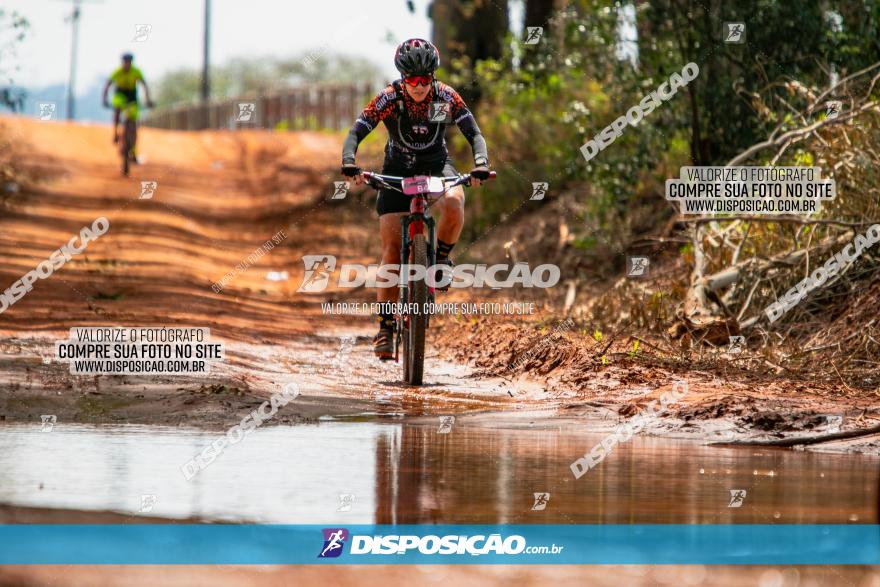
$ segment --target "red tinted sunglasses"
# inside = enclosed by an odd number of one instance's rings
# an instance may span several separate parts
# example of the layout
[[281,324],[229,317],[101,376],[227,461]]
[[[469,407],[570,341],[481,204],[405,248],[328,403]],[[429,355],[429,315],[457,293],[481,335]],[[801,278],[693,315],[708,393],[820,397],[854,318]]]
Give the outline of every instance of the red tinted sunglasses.
[[408,76],[404,77],[404,82],[411,86],[415,87],[418,85],[430,85],[434,78],[430,75],[417,75],[415,76]]

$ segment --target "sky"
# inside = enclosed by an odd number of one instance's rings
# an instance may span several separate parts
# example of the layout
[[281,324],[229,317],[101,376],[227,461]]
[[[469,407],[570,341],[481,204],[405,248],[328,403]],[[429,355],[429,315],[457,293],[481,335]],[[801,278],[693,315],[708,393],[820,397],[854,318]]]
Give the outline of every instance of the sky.
[[[408,37],[430,37],[431,24],[427,16],[428,0],[411,0],[416,10],[410,14],[405,0],[228,0],[212,0],[211,61],[218,65],[233,57],[286,56],[301,54],[328,44],[334,53],[364,57],[376,63],[389,78],[395,75],[392,58],[395,45]],[[127,50],[135,53],[135,63],[148,79],[158,79],[163,73],[183,67],[200,67],[202,57],[204,0],[83,0],[80,23],[78,68],[76,89],[79,94],[108,75],[118,64],[120,55]],[[3,0],[4,9],[18,11],[30,21],[29,35],[16,51],[21,70],[15,75],[16,85],[38,87],[67,82],[70,64],[71,25],[65,21],[72,11],[71,0]],[[151,25],[146,41],[135,42],[136,25]]]

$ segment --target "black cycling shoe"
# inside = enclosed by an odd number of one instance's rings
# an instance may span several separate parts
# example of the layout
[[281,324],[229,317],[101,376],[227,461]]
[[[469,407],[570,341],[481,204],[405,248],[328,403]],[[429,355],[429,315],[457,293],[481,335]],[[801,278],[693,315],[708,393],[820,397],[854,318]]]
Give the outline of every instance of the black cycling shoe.
[[373,340],[373,346],[375,355],[381,360],[390,360],[394,358],[394,337],[395,333],[393,329],[387,328],[381,328]]
[[[448,267],[454,268],[455,266],[454,262],[449,258],[437,262],[438,265],[444,264],[450,266]],[[451,279],[449,283],[443,286],[435,286],[435,290],[438,291],[444,292],[448,291],[451,283]],[[434,282],[437,283],[442,279],[442,274],[438,271],[436,271],[434,277]]]

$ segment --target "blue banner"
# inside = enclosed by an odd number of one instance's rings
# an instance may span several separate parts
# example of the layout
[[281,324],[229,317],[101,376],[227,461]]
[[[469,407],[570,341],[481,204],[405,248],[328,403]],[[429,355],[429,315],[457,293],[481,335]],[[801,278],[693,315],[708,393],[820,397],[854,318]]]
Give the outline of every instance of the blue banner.
[[109,525],[22,524],[0,526],[0,564],[559,564],[749,564],[880,565],[880,526],[864,524],[844,525],[402,525],[232,525],[215,524]]

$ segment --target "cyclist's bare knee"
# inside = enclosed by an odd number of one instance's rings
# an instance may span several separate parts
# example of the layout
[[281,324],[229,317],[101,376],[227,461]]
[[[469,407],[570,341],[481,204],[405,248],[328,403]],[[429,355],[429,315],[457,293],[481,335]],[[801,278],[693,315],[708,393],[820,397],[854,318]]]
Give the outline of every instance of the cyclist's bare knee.
[[400,218],[405,213],[390,213],[380,216],[380,233],[382,249],[382,263],[398,263],[400,257],[401,235]]
[[447,193],[446,199],[449,201],[451,205],[458,206],[462,208],[464,207],[465,199],[465,193],[463,187],[457,186]]
[[440,208],[443,215],[450,215],[456,217],[463,217],[465,197],[463,190],[459,185],[448,192],[444,198],[440,201]]

